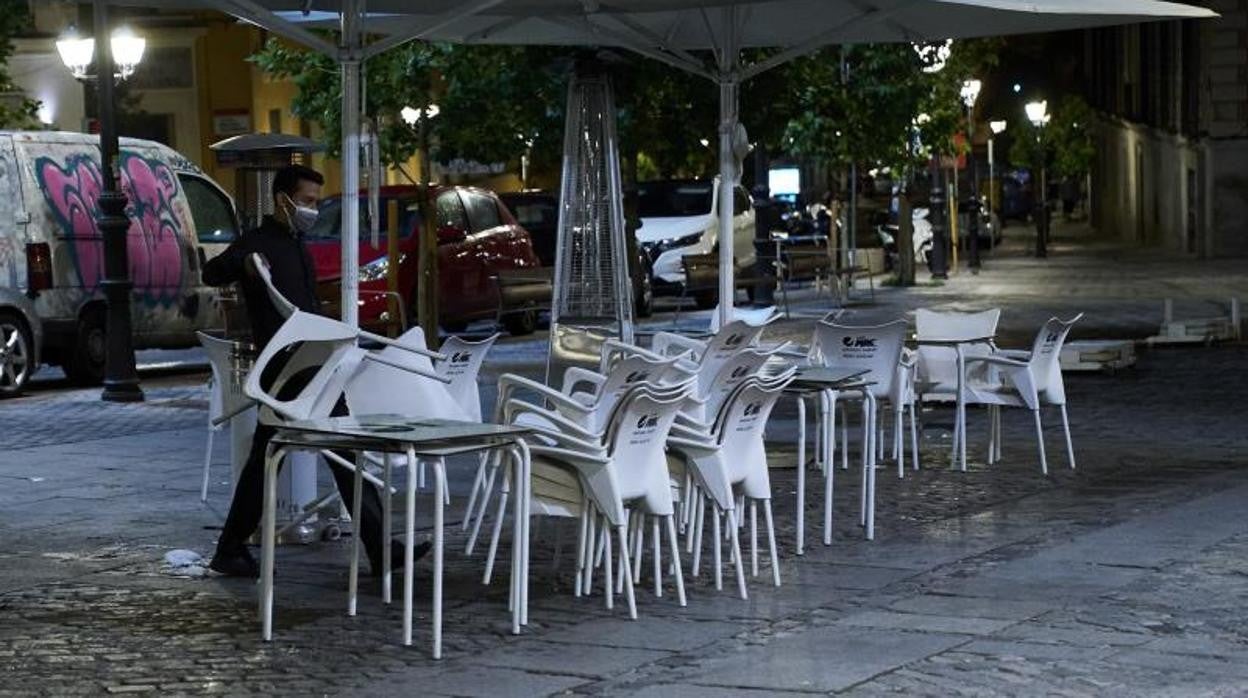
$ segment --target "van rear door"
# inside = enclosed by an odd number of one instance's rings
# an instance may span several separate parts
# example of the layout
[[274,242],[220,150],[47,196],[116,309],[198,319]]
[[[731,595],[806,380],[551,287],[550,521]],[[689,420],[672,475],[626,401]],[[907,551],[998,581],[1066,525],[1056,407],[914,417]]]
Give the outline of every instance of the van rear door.
[[22,189],[12,137],[0,133],[0,288],[15,289],[24,289],[27,282],[26,275],[25,226],[29,219],[22,196]]

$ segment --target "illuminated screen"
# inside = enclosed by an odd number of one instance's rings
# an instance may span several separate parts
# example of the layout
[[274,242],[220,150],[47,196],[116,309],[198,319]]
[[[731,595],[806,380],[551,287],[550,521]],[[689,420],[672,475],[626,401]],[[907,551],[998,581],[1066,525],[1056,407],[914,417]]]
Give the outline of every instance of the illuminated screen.
[[800,172],[798,168],[785,168],[783,169],[770,169],[769,174],[768,185],[771,196],[794,195],[800,193]]

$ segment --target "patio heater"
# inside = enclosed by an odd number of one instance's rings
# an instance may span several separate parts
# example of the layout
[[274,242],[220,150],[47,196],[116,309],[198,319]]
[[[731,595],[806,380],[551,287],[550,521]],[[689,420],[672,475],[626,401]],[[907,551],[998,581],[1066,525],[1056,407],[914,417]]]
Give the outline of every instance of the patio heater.
[[633,343],[633,306],[626,248],[615,104],[610,79],[599,70],[580,67],[572,79],[568,90],[550,327],[550,349],[547,365],[547,381],[556,380],[568,366],[598,366],[602,342],[613,337]]

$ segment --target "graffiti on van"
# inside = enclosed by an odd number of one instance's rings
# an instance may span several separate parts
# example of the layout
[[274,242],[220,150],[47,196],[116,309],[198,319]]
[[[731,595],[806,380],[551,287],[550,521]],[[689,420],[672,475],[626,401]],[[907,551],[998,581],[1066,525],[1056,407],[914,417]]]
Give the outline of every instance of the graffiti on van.
[[[186,226],[184,215],[174,208],[174,199],[180,188],[173,171],[165,163],[122,151],[119,169],[122,189],[128,197],[126,213],[130,221],[127,237],[127,250],[135,298],[150,305],[168,306],[176,302],[183,272],[183,263],[180,239]],[[86,153],[69,157],[64,166],[49,157],[38,158],[35,163],[37,182],[63,237],[70,239],[69,248],[82,288],[92,292],[97,291],[104,276],[104,251],[96,220],[99,214],[98,201],[102,181],[98,163]]]

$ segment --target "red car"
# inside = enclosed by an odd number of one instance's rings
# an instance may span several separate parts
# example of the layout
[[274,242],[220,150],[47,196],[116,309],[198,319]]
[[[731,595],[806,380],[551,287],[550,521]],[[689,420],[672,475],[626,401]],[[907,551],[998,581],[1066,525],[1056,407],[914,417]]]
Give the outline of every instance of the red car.
[[[495,317],[499,306],[499,294],[495,277],[500,270],[541,267],[529,236],[492,191],[471,187],[434,187],[430,188],[430,208],[436,213],[438,244],[439,317],[441,326],[448,331],[461,331],[470,321]],[[391,201],[397,201],[400,220],[399,290],[403,298],[410,326],[416,323],[414,312],[417,288],[420,223],[419,186],[386,186],[380,192],[380,234],[377,247],[372,247],[367,218],[367,194],[362,191],[359,256],[361,301],[359,319],[361,326],[381,327],[392,321],[386,296],[388,264],[386,232]],[[330,197],[321,202],[319,219],[306,238],[325,297],[338,298],[334,290],[341,278],[341,197]],[[513,335],[533,332],[537,317],[531,312],[504,316],[504,325]]]

